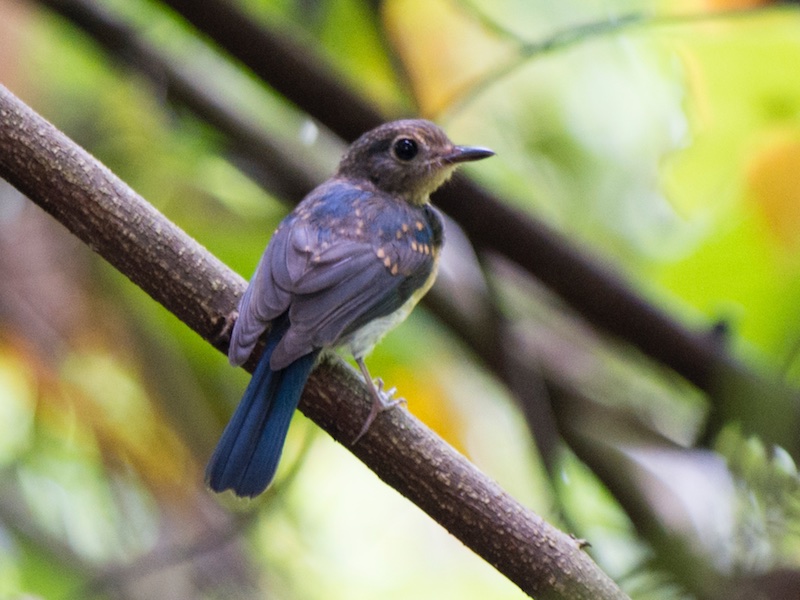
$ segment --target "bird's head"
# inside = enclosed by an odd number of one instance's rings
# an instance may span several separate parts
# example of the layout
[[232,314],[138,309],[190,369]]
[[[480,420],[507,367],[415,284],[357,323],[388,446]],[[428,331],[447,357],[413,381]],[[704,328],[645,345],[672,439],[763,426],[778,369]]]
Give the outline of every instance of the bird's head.
[[454,145],[440,128],[430,121],[409,119],[386,123],[364,134],[351,145],[340,162],[336,176],[354,180],[368,180],[380,190],[402,198],[411,204],[420,205],[428,202],[430,194],[449,178],[459,163],[477,160],[491,156],[495,153],[485,148]]

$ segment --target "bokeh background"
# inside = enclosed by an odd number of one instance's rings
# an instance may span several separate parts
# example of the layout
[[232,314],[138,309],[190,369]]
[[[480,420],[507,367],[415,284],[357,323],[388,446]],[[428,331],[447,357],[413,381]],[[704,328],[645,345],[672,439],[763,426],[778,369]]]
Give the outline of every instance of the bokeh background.
[[[687,327],[705,332],[771,386],[741,386],[726,379],[712,395],[573,313],[566,303],[500,255],[474,253],[453,222],[449,227],[448,256],[437,293],[473,315],[485,310],[504,322],[526,366],[524,382],[535,406],[521,407],[513,375],[499,376],[459,331],[422,306],[378,347],[369,361],[371,371],[397,387],[411,410],[514,495],[552,523],[591,542],[590,554],[634,599],[800,598],[800,487],[797,476],[800,363],[800,11],[797,4],[725,0],[638,1],[442,0],[241,0],[234,3],[254,21],[287,37],[388,117],[421,115],[436,121],[459,143],[490,146],[498,156],[464,170],[503,200],[540,220],[630,284],[644,299]],[[0,179],[0,598],[515,598],[525,595],[298,414],[292,425],[277,483],[251,503],[211,495],[201,483],[204,464],[247,382],[247,373],[227,366],[227,360]],[[249,278],[271,232],[291,206],[281,173],[264,173],[201,115],[174,101],[158,74],[130,65],[63,14],[74,4],[92,8],[133,29],[144,45],[260,133],[311,182],[321,182],[333,169],[345,143],[221,52],[160,2],[143,0],[0,0],[0,81],[80,144],[236,271]],[[709,430],[713,406],[727,402],[724,419]]]

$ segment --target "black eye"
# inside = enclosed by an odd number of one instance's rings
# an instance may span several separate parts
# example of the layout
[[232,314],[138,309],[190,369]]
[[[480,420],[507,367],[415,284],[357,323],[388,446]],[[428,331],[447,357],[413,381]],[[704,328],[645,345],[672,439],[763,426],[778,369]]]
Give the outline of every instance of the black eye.
[[394,142],[393,149],[394,153],[397,158],[403,161],[410,161],[418,154],[418,146],[415,140],[408,138],[401,138]]

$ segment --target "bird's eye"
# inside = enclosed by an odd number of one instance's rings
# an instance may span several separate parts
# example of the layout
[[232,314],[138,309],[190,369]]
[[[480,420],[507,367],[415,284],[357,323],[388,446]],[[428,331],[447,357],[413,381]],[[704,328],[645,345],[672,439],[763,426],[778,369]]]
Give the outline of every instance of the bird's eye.
[[397,158],[403,161],[411,161],[418,153],[418,146],[415,140],[408,138],[400,138],[393,144],[393,152]]

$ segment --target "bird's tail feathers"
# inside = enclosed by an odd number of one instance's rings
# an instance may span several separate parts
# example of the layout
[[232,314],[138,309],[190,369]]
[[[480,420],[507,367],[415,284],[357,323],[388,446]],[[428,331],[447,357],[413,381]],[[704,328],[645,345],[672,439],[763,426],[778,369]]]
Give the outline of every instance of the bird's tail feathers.
[[274,477],[290,422],[318,353],[313,352],[298,359],[285,368],[274,372],[270,367],[270,357],[285,331],[285,327],[274,327],[268,337],[266,346],[245,392],[232,418],[226,427],[206,469],[206,483],[216,493],[231,488],[238,496],[253,497],[264,491]]

